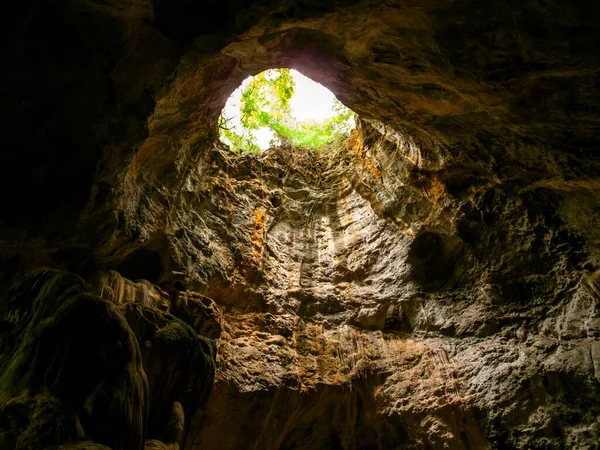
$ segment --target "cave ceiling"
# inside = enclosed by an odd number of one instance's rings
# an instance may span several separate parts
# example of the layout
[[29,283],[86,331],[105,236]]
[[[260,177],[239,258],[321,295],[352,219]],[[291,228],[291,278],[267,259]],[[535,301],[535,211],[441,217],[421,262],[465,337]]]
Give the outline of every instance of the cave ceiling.
[[[40,2],[29,0],[11,5],[0,20],[0,96],[3,104],[0,230],[0,449],[170,449],[464,449],[598,448],[600,435],[600,160],[597,153],[600,127],[600,5],[589,1],[309,0],[105,0]],[[343,103],[358,114],[357,128],[345,143],[320,153],[307,149],[273,148],[260,154],[234,154],[218,139],[217,120],[227,99],[243,80],[269,68],[292,67],[331,90]]]

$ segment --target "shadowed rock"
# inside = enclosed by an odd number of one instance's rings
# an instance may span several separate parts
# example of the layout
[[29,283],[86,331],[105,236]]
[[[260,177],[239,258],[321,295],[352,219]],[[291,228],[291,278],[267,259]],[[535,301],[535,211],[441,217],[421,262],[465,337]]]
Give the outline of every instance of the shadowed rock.
[[71,273],[48,270],[42,270],[27,277],[8,297],[8,313],[4,318],[15,326],[2,340],[1,381],[3,448],[33,449],[81,441],[86,437],[114,449],[143,449],[148,403],[148,385],[138,344],[125,319],[115,306],[90,294],[90,290],[83,280]]
[[[112,448],[257,449],[314,448],[374,449],[403,448],[508,449],[597,448],[600,434],[600,208],[600,124],[600,3],[582,0],[528,1],[523,2],[355,0],[97,2],[14,2],[2,16],[0,95],[7,118],[1,122],[0,186],[4,202],[0,212],[0,393],[0,448],[42,448],[52,445],[105,445]],[[320,153],[298,148],[275,148],[262,154],[236,155],[218,141],[217,120],[228,96],[247,77],[273,67],[292,67],[328,87],[359,116],[356,130],[346,142]],[[92,289],[71,273],[48,271],[24,275],[45,265],[91,277]],[[216,382],[207,401],[213,365]],[[215,349],[197,333],[215,338]]]

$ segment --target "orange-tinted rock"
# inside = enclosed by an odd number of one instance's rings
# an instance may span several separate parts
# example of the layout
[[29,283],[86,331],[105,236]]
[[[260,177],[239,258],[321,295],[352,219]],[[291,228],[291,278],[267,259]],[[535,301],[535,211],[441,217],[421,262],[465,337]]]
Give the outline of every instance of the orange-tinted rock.
[[[600,193],[598,146],[600,11],[596,2],[358,1],[130,1],[122,2],[17,2],[3,14],[0,89],[6,119],[0,123],[4,149],[0,158],[0,184],[5,200],[0,213],[0,283],[2,399],[0,448],[89,444],[90,439],[116,448],[155,447],[175,448],[183,421],[183,448],[596,448],[600,434],[599,338]],[[332,90],[362,118],[350,142],[330,154],[277,148],[260,155],[234,155],[216,141],[218,116],[229,94],[248,76],[270,67],[294,67]],[[43,277],[24,281],[40,295],[4,295],[30,270],[48,264],[86,276],[95,271],[93,295],[74,274],[57,276],[58,287]],[[210,354],[198,332],[217,339],[216,384],[204,408],[194,410],[184,400],[202,404],[206,395],[192,367],[209,367]],[[141,377],[140,352],[150,380],[151,433],[140,432],[141,388],[122,391],[123,382]],[[53,370],[81,357],[97,371]],[[133,351],[131,326],[148,346]],[[115,409],[110,427],[94,414]],[[107,347],[121,364],[105,364]]]

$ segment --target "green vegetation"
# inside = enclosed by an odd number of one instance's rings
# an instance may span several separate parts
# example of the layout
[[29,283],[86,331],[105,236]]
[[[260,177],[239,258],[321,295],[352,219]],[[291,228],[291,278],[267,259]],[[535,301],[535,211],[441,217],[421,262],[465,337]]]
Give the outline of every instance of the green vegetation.
[[295,89],[295,83],[289,69],[274,69],[260,73],[243,85],[237,114],[229,113],[229,118],[224,110],[219,120],[220,138],[236,152],[253,152],[261,150],[257,137],[258,132],[267,130],[271,137],[269,145],[278,146],[308,147],[315,149],[320,149],[333,142],[347,137],[354,126],[354,113],[343,105],[339,100],[335,98],[328,118],[320,122],[312,120],[296,121],[289,104]]

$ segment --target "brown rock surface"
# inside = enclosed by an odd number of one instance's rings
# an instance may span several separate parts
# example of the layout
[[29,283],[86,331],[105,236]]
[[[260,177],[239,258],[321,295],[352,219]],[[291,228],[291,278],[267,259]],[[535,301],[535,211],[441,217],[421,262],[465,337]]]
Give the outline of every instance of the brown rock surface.
[[91,295],[83,280],[71,273],[45,270],[31,275],[20,284],[8,301],[8,310],[3,319],[5,324],[10,324],[10,330],[3,335],[1,369],[2,448],[31,449],[82,441],[87,437],[113,448],[140,448],[144,440],[148,401],[148,383],[142,365],[140,350],[134,336],[116,307]]
[[[258,449],[382,449],[399,448],[510,449],[597,448],[600,441],[600,161],[597,155],[600,102],[600,5],[586,1],[318,1],[93,1],[21,2],[2,16],[0,93],[8,118],[0,126],[6,149],[0,158],[0,185],[6,194],[0,217],[0,346],[0,449],[106,445],[111,448]],[[271,149],[259,155],[235,155],[217,141],[217,118],[228,96],[245,77],[273,67],[293,67],[328,87],[360,116],[357,130],[344,145],[319,153],[298,149]],[[216,340],[215,382],[211,394],[213,346],[198,334]],[[25,273],[47,266],[65,270]]]
[[9,295],[3,318],[0,366],[0,449],[83,448],[142,449],[147,437],[158,437],[175,446],[182,441],[184,432],[184,413],[193,414],[206,400],[214,375],[214,343],[200,337],[186,324],[160,310],[131,301],[120,308],[91,294],[92,288],[75,274],[46,269],[29,274]]

